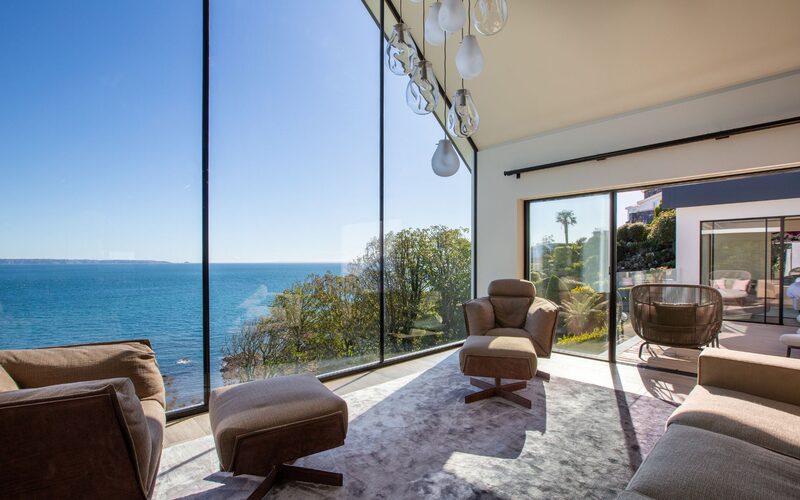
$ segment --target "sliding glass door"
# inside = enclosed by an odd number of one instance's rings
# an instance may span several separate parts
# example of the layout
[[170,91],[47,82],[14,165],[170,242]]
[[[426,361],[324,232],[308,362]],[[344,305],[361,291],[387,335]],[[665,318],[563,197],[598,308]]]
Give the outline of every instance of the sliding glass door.
[[602,194],[541,201],[533,201],[528,204],[527,219],[527,266],[529,279],[535,283],[538,294],[558,304],[561,309],[557,329],[555,350],[563,351],[604,358],[608,356],[609,335],[610,257],[609,222],[610,198],[608,194]]
[[707,221],[701,223],[701,282],[719,290],[723,297],[725,319],[773,324],[796,324],[797,305],[788,289],[800,275],[800,217],[771,217],[733,220]]

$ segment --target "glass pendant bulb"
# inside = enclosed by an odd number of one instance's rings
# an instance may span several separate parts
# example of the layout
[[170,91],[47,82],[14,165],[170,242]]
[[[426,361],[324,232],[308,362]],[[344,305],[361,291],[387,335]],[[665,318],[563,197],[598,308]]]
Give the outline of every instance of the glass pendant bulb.
[[456,56],[456,66],[462,78],[468,80],[476,77],[482,72],[484,65],[484,58],[476,37],[473,35],[467,35],[463,40]]
[[438,18],[439,23],[442,29],[449,35],[462,29],[467,19],[466,11],[462,2],[462,0],[443,0],[442,5],[439,11]]
[[440,10],[442,6],[441,2],[437,1],[430,6],[425,22],[424,28],[425,32],[425,40],[431,45],[438,46],[445,42],[446,35],[439,23],[438,19]]
[[435,174],[442,177],[448,177],[453,175],[458,171],[460,164],[459,158],[452,143],[449,139],[443,139],[439,141],[431,161],[431,165]]
[[406,25],[402,23],[398,23],[393,26],[393,30],[386,48],[387,66],[392,73],[399,76],[404,75],[409,75],[413,69],[415,63],[417,59],[417,48]]
[[508,8],[506,0],[476,0],[472,12],[472,22],[477,31],[482,34],[488,36],[498,33],[505,25],[508,19]]
[[438,105],[439,95],[437,82],[433,70],[432,62],[422,60],[416,62],[413,72],[406,88],[406,101],[409,107],[417,114],[422,115],[431,113]]
[[467,138],[474,134],[478,129],[479,123],[479,115],[470,93],[467,89],[459,89],[454,93],[452,105],[448,113],[447,122],[448,129],[450,133],[458,137]]

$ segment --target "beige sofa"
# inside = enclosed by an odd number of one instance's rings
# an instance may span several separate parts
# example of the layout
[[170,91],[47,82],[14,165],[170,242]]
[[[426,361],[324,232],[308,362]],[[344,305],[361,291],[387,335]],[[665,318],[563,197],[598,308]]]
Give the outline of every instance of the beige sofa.
[[165,425],[165,394],[163,382],[154,354],[147,341],[126,342],[39,349],[0,351],[0,475],[0,497],[25,499],[38,498],[87,498],[140,499],[152,497],[160,459]]
[[800,360],[717,349],[706,349],[700,355],[698,369],[698,383],[681,406],[669,418],[666,431],[619,497],[623,499],[715,499],[800,498]]

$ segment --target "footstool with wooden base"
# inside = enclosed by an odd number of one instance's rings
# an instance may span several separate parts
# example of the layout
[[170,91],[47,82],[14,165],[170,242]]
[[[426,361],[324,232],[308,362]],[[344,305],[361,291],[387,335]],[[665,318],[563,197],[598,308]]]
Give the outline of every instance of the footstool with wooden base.
[[[537,356],[533,345],[529,339],[521,337],[499,336],[468,336],[459,353],[461,371],[466,375],[472,376],[469,383],[484,390],[465,396],[465,404],[496,396],[504,398],[527,408],[531,408],[531,401],[513,392],[526,388],[528,380],[537,375]],[[494,384],[478,379],[472,377],[486,377],[494,379]],[[521,380],[503,385],[502,379]]]
[[343,445],[346,437],[348,418],[346,403],[311,375],[291,375],[223,387],[212,391],[209,403],[209,416],[221,469],[237,475],[244,474],[263,476],[264,480],[250,496],[249,500],[262,499],[275,483],[283,481],[304,481],[336,486],[342,486],[343,474],[288,465],[297,459]]

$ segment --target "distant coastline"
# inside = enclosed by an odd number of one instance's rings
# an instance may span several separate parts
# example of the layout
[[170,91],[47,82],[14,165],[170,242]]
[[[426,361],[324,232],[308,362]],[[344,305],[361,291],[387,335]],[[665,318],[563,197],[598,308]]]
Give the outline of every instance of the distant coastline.
[[[24,265],[47,264],[83,265],[88,264],[176,264],[168,261],[144,260],[121,260],[117,259],[113,260],[72,259],[0,259],[0,265]],[[189,262],[184,262],[184,264],[189,264]]]

